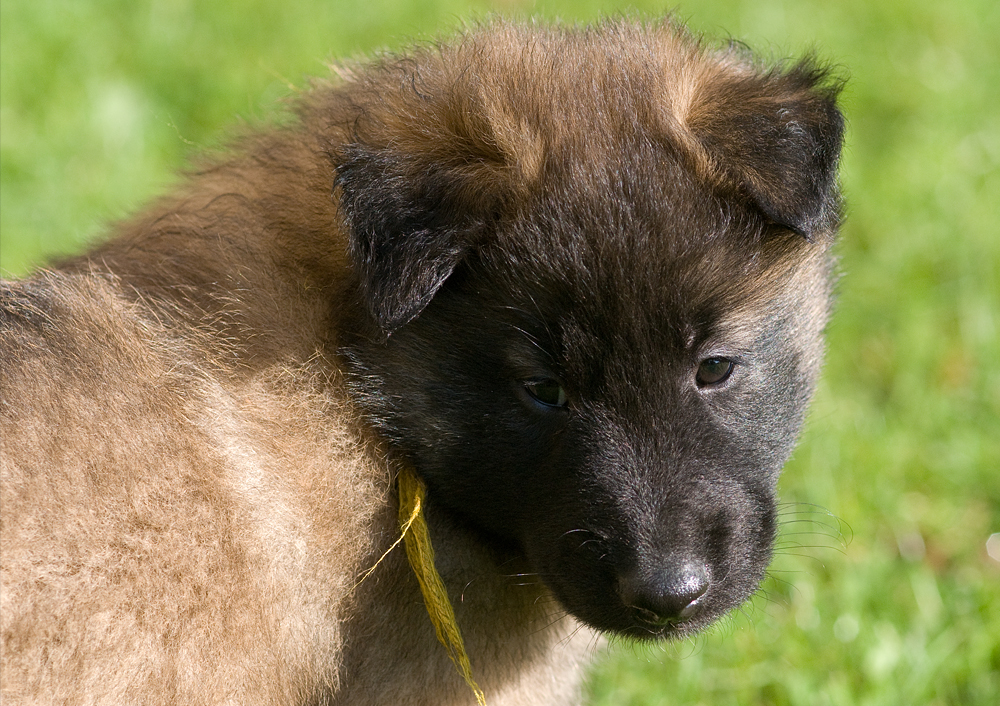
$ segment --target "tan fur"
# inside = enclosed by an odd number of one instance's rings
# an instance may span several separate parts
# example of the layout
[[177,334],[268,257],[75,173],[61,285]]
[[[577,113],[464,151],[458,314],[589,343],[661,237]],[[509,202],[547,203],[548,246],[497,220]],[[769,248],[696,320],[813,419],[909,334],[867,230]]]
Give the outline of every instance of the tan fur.
[[[342,327],[352,314],[354,280],[333,184],[337,151],[352,140],[408,153],[416,171],[431,162],[467,174],[468,198],[523,191],[539,178],[546,155],[558,153],[582,166],[620,148],[623,112],[661,127],[665,139],[684,146],[699,177],[719,181],[723,172],[691,132],[712,121],[720,89],[748,70],[729,53],[708,51],[667,23],[641,27],[623,21],[592,30],[528,29],[499,22],[447,46],[416,49],[411,59],[428,94],[450,85],[449,102],[417,101],[386,58],[381,69],[351,66],[304,98],[295,124],[240,141],[234,152],[200,167],[177,191],[115,230],[113,237],[84,257],[5,286],[2,294],[9,313],[0,338],[2,357],[2,697],[5,704],[473,704],[473,699],[436,640],[402,550],[395,551],[363,584],[356,581],[397,537],[392,469],[383,443],[373,436],[348,397],[336,348]],[[514,563],[500,567],[469,532],[431,513],[431,532],[475,672],[491,706],[578,703],[581,666],[598,644],[592,632],[564,613],[542,586],[514,586],[509,577],[528,570]]]

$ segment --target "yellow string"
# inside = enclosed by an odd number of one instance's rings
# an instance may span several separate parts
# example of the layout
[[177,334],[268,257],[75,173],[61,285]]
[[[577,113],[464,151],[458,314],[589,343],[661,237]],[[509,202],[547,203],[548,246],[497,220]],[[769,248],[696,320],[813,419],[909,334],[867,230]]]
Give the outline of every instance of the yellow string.
[[479,706],[486,706],[485,696],[473,678],[470,663],[446,589],[434,564],[434,554],[423,510],[426,489],[423,483],[409,467],[403,467],[398,478],[399,500],[399,519],[408,559],[420,585],[424,601],[438,638],[461,675],[473,691]]

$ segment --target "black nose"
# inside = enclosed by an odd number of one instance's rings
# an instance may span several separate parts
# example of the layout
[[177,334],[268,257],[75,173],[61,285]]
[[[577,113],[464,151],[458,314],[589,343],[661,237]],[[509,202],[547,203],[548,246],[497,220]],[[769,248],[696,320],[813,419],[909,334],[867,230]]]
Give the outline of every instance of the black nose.
[[685,559],[660,563],[627,573],[619,579],[619,596],[624,604],[635,611],[636,616],[645,623],[660,626],[682,622],[696,614],[699,606],[698,601],[708,590],[710,583],[708,570],[704,563]]

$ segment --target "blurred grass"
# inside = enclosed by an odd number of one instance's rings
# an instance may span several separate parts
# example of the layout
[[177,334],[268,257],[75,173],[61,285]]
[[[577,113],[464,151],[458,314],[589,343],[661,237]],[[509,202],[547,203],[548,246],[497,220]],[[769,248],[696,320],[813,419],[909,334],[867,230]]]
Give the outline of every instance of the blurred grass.
[[[1000,693],[1000,562],[987,556],[987,537],[1000,531],[1000,367],[1000,5],[993,0],[932,1],[804,0],[680,0],[677,13],[697,30],[738,38],[778,58],[813,48],[848,68],[851,78],[843,100],[851,124],[842,177],[849,207],[840,250],[843,270],[838,311],[829,331],[830,359],[803,441],[782,480],[786,525],[772,576],[753,603],[698,640],[668,647],[614,647],[595,669],[589,687],[593,706],[768,704],[995,704]],[[233,123],[265,121],[308,75],[323,75],[325,61],[429,36],[489,10],[583,21],[627,6],[608,2],[424,1],[196,3],[192,0],[127,1],[5,0],[0,7],[0,270],[18,276],[49,256],[81,249],[107,219],[123,215],[169,184],[187,157],[218,142]],[[658,2],[630,6],[657,13]]]

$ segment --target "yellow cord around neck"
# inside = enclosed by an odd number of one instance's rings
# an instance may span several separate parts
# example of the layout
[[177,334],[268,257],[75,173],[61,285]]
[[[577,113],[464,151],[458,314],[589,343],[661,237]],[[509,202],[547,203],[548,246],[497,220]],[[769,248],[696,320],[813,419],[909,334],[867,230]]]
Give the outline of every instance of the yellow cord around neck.
[[452,606],[441,578],[434,564],[434,553],[423,511],[426,487],[411,468],[405,466],[398,475],[399,520],[408,560],[419,582],[424,601],[438,638],[461,675],[473,691],[479,706],[486,706],[485,696],[473,678],[470,664]]

